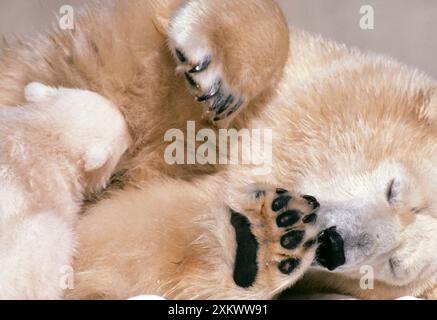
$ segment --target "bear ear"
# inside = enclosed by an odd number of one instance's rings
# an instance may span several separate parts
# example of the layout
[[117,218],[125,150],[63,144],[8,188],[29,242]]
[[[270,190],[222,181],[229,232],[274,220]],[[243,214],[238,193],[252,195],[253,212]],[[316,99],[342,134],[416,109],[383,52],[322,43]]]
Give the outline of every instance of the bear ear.
[[58,90],[56,88],[50,87],[40,83],[36,82],[32,82],[26,86],[24,92],[27,102],[42,102],[47,100],[53,97],[57,94]]
[[85,155],[84,156],[84,167],[86,172],[89,172],[97,170],[101,168],[106,164],[108,160],[110,155],[110,151],[104,146],[95,145],[95,146],[86,151]]

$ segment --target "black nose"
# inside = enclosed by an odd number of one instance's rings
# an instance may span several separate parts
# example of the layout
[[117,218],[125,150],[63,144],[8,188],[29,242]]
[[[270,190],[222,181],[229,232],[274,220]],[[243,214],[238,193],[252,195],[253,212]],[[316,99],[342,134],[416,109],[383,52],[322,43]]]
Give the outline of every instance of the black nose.
[[321,232],[318,237],[319,246],[316,253],[316,261],[321,265],[331,271],[344,264],[346,260],[344,252],[344,242],[340,234],[336,230],[336,226],[328,229]]

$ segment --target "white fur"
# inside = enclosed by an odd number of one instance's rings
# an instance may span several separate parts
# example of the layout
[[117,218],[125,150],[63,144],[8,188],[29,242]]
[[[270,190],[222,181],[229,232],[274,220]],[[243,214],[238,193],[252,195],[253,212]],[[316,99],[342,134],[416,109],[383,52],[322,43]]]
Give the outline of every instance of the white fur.
[[[360,267],[367,265],[373,266],[377,280],[402,286],[410,284],[414,281],[431,282],[436,280],[437,268],[435,262],[437,258],[436,248],[437,242],[435,235],[437,224],[432,212],[437,212],[434,208],[426,208],[427,214],[416,214],[410,224],[403,223],[396,212],[397,208],[414,207],[414,199],[420,199],[430,194],[418,194],[424,190],[417,188],[418,182],[424,183],[426,179],[420,176],[416,178],[412,173],[406,171],[401,163],[386,161],[379,165],[375,170],[364,172],[360,168],[360,164],[355,162],[356,174],[352,175],[335,170],[330,173],[334,178],[320,178],[320,174],[308,175],[302,182],[304,194],[312,189],[312,194],[316,195],[321,204],[318,220],[324,229],[335,225],[345,241],[346,264],[339,268],[334,272],[345,273],[360,278]],[[387,198],[387,188],[394,178],[397,196],[394,203],[390,203]],[[434,182],[437,177],[435,170],[430,167],[423,168],[430,179]],[[426,190],[432,193],[435,187],[429,186]]]
[[[182,75],[195,66],[209,59],[211,62],[208,68],[202,72],[191,74],[191,77],[196,81],[200,88],[195,90],[196,95],[206,94],[212,88],[220,81],[222,90],[228,94],[233,94],[236,103],[240,98],[240,94],[232,89],[229,85],[225,76],[221,62],[222,57],[218,57],[219,53],[212,50],[211,44],[207,41],[206,31],[201,23],[202,19],[199,19],[195,0],[187,3],[180,7],[171,22],[169,30],[169,45],[171,50],[175,55],[176,49],[180,49],[188,60],[186,63],[179,63],[178,57],[175,57],[179,64],[176,69],[177,73]],[[204,103],[204,118],[215,117],[209,110],[208,104]],[[230,119],[227,118],[219,121],[218,127],[225,128],[230,123]]]
[[1,225],[0,240],[0,298],[5,299],[54,299],[62,296],[62,267],[70,265],[74,247],[73,234],[71,227],[59,213],[47,211],[10,219]]
[[200,22],[196,14],[196,2],[187,2],[174,14],[178,18],[172,20],[169,33],[170,45],[174,46],[174,47],[183,49],[187,56],[193,60],[192,62],[201,62],[205,57],[209,56],[211,57],[212,53],[206,37],[202,37],[202,35],[194,31],[199,28]]
[[223,78],[223,74],[221,65],[216,63],[210,46],[206,40],[197,32],[193,32],[197,27],[196,19],[191,16],[191,8],[192,4],[189,1],[186,5],[179,9],[180,13],[177,19],[174,19],[170,27],[169,38],[169,44],[173,53],[177,49],[182,50],[182,51],[188,60],[189,64],[182,64],[178,65],[177,70],[178,73],[182,74],[190,69],[195,65],[200,63],[208,59],[214,59],[213,62],[207,70],[199,74],[192,74],[193,77],[203,90],[213,87],[215,83]]
[[73,251],[74,236],[72,230],[73,225],[77,219],[85,192],[99,191],[103,188],[130,142],[127,126],[122,115],[114,105],[98,94],[84,90],[48,87],[38,83],[32,83],[26,87],[25,93],[28,103],[22,106],[0,108],[0,134],[3,138],[0,143],[0,298],[17,299],[53,299],[61,297],[60,274],[63,267],[70,264]]
[[34,82],[29,84],[25,87],[25,96],[27,101],[30,102],[42,102],[47,100],[51,97],[54,97],[57,93],[58,91],[54,88],[41,84],[41,83]]

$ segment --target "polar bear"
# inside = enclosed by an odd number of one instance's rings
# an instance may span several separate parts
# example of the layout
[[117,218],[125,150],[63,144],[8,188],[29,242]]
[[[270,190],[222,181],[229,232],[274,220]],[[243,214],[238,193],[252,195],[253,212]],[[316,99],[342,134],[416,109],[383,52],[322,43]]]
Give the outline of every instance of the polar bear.
[[[128,157],[122,162],[111,192],[86,210],[76,229],[79,240],[74,266],[74,288],[64,293],[67,298],[122,299],[144,293],[173,298],[271,299],[289,287],[316,290],[323,288],[364,298],[389,298],[406,295],[433,297],[436,283],[437,207],[434,195],[437,191],[437,108],[436,81],[385,56],[364,53],[287,26],[286,20],[274,1],[258,0],[161,0],[142,1],[116,1],[114,6],[94,8],[100,15],[86,14],[78,18],[75,30],[54,32],[46,38],[6,48],[0,61],[0,103],[20,103],[22,88],[29,78],[99,92],[119,106],[129,126],[133,140]],[[273,130],[271,174],[254,176],[251,165],[190,164],[170,165],[165,162],[165,134],[170,128],[186,132],[187,121],[194,121],[198,129],[269,129]],[[360,286],[362,267],[371,268],[375,282],[372,291]]]
[[25,87],[26,103],[20,106],[0,108],[0,181],[0,298],[27,299],[53,298],[62,294],[62,271],[71,265],[74,245],[73,228],[78,219],[83,201],[87,196],[104,189],[119,160],[128,147],[130,142],[127,126],[119,110],[109,101],[96,93],[84,90],[48,87],[40,83],[31,83]]

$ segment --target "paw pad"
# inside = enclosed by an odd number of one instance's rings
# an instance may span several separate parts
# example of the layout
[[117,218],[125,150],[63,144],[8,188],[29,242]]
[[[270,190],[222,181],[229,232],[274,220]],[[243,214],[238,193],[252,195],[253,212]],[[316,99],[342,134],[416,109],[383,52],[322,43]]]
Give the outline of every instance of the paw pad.
[[295,210],[289,210],[279,215],[276,220],[278,227],[281,228],[289,227],[297,223],[300,219],[302,215],[301,211]]
[[294,230],[289,232],[282,236],[280,241],[281,245],[283,248],[291,250],[291,249],[295,249],[300,245],[303,240],[305,232],[306,231],[300,230]]
[[303,218],[303,223],[308,224],[315,223],[317,219],[317,214],[313,213],[308,215]]
[[278,265],[278,269],[284,274],[288,275],[292,273],[300,264],[300,260],[298,259],[292,258],[281,261]]
[[[251,286],[258,281],[257,273],[261,272],[274,261],[272,271],[278,275],[288,275],[298,277],[313,262],[318,244],[317,237],[319,231],[316,226],[317,216],[316,211],[319,205],[316,199],[311,196],[300,196],[289,193],[286,189],[279,188],[273,191],[255,191],[253,199],[256,206],[245,213],[233,213],[233,225],[237,235],[237,252],[234,273],[234,282],[241,287],[247,287],[250,282]],[[246,222],[239,226],[235,217],[244,217]],[[240,218],[237,221],[244,221]]]
[[276,212],[282,209],[287,206],[292,197],[288,195],[284,195],[275,199],[272,204],[272,210]]

